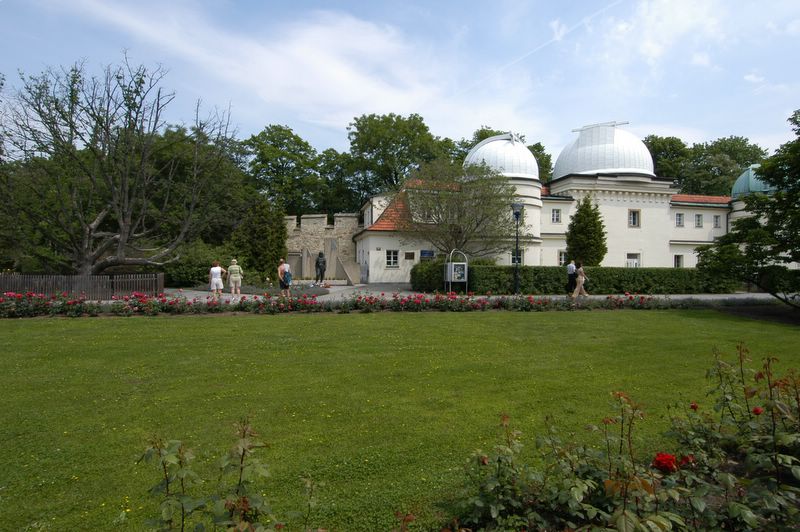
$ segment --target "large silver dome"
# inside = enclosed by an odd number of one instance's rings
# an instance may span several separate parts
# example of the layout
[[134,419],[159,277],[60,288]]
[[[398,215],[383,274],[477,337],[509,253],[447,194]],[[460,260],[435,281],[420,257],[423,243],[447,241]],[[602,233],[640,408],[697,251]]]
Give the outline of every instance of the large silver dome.
[[617,127],[622,123],[611,122],[586,126],[578,130],[579,137],[563,149],[556,161],[553,173],[553,179],[572,174],[585,174],[592,175],[600,173],[613,174],[635,174],[655,177],[652,157],[644,143],[634,135]]
[[464,166],[485,164],[497,172],[507,177],[518,177],[539,180],[539,171],[536,159],[520,138],[515,135],[508,133],[487,138],[473,147],[465,158]]

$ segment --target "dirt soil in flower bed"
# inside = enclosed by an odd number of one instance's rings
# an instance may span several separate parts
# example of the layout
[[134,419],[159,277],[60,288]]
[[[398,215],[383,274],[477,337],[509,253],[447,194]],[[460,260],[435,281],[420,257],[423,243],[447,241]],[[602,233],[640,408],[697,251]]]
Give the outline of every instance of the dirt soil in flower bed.
[[765,304],[763,305],[749,305],[720,307],[720,311],[736,316],[800,326],[800,310],[794,308],[783,304]]

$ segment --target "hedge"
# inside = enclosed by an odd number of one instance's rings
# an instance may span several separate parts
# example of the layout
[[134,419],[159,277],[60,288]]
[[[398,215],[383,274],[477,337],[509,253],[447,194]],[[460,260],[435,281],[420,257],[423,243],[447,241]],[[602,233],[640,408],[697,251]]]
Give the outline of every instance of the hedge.
[[[731,293],[736,289],[737,283],[716,277],[709,278],[693,268],[639,268],[585,267],[589,279],[587,290],[594,294],[619,294],[624,293],[657,294]],[[453,284],[453,290],[473,292],[480,294],[509,294],[514,292],[514,266],[481,265],[470,264],[468,272],[468,286],[458,283]],[[562,267],[534,266],[523,266],[519,268],[521,294],[562,294],[566,292],[566,269]],[[430,292],[444,290],[444,265],[440,260],[416,264],[411,273],[412,290]]]

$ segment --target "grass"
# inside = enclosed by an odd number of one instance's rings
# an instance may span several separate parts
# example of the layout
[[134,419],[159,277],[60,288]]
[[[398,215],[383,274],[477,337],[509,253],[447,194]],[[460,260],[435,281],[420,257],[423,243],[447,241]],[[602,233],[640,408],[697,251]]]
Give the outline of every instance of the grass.
[[710,365],[714,346],[732,355],[737,341],[745,341],[756,360],[769,354],[780,358],[779,370],[800,366],[800,328],[733,317],[711,310],[694,311],[617,311],[613,312],[361,314],[4,320],[0,322],[0,383],[4,397],[0,421],[0,529],[98,530],[115,528],[114,519],[127,510],[127,529],[142,530],[145,518],[155,516],[157,504],[146,492],[158,479],[153,465],[135,464],[151,434],[186,441],[198,454],[197,468],[205,478],[215,479],[213,461],[232,444],[232,422],[247,414],[270,447],[260,453],[273,472],[263,489],[279,517],[304,508],[302,474],[323,483],[313,524],[333,530],[387,530],[396,525],[394,511],[415,512],[417,529],[437,529],[443,504],[453,496],[463,478],[463,465],[474,450],[490,448],[498,439],[499,413],[509,413],[514,427],[522,430],[529,449],[546,413],[581,438],[589,438],[581,428],[608,415],[609,392],[622,389],[644,405],[649,417],[641,424],[648,452],[661,444],[667,403],[704,400],[704,372]]

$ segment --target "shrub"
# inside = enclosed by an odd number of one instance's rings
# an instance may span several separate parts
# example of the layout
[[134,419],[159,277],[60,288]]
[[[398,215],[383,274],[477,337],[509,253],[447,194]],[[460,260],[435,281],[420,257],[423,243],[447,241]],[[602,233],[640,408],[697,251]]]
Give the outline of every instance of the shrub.
[[179,287],[191,287],[208,283],[209,270],[213,261],[218,260],[225,264],[228,259],[236,256],[229,246],[215,246],[204,243],[202,240],[198,239],[189,243],[184,244],[178,249],[179,259],[164,265],[165,281],[168,286]]
[[748,350],[740,344],[735,362],[726,362],[716,353],[715,362],[707,376],[713,384],[708,405],[695,401],[673,409],[671,435],[675,446],[643,461],[635,443],[634,430],[644,417],[644,412],[625,392],[612,393],[613,414],[591,429],[602,436],[599,446],[564,443],[550,418],[546,420],[547,432],[536,441],[539,453],[538,468],[521,462],[519,433],[510,430],[507,415],[501,421],[505,441],[488,454],[478,450],[468,463],[466,487],[456,506],[455,529],[504,530],[514,529],[547,530],[583,529],[652,530],[794,530],[800,528],[800,374],[791,370],[781,378],[774,374],[775,359],[766,357],[759,372],[746,368]]
[[[596,294],[617,294],[626,292],[648,294],[730,293],[736,288],[728,281],[710,278],[695,269],[689,268],[631,268],[585,267],[588,278],[587,290]],[[513,292],[515,267],[511,266],[501,266],[470,263],[468,273],[469,291],[481,294],[508,294]],[[566,270],[561,267],[535,266],[521,266],[520,271],[520,285],[522,294],[562,294],[566,292]],[[444,286],[443,275],[444,269],[443,262],[437,260],[418,264],[412,268],[411,277],[412,289],[422,291],[440,290]]]

